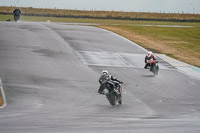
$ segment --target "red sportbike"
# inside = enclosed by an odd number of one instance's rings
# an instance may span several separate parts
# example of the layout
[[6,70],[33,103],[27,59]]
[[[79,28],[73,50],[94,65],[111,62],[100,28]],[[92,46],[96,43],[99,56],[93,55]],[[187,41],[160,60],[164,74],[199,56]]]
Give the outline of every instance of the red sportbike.
[[147,63],[150,63],[150,66],[146,68],[149,68],[150,70],[154,75],[154,76],[158,75],[159,67],[157,63],[159,63],[155,60],[151,59],[152,60],[148,60]]

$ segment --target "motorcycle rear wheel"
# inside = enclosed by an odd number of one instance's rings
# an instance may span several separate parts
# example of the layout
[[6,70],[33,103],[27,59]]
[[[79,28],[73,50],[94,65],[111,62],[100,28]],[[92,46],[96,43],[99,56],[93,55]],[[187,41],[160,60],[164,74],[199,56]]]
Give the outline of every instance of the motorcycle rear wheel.
[[112,93],[108,94],[107,98],[108,98],[109,103],[113,106],[117,104],[116,103],[117,98],[115,93],[114,92],[110,92]]
[[122,96],[120,96],[118,103],[121,104],[122,104]]

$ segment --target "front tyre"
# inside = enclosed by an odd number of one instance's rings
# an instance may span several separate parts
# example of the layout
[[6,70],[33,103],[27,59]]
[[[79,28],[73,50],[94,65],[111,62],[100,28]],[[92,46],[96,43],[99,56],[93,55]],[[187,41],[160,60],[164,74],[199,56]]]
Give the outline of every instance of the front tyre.
[[121,104],[122,104],[122,96],[120,95],[118,103]]
[[21,17],[17,15],[16,15],[14,15],[14,19],[16,23],[19,19]]

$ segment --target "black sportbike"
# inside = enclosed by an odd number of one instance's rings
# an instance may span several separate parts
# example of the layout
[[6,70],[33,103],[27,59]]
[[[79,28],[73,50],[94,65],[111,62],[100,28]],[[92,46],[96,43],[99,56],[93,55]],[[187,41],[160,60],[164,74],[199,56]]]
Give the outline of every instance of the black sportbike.
[[20,18],[20,15],[14,15],[14,19],[16,23]]
[[118,86],[110,88],[106,88],[108,91],[108,93],[103,93],[107,96],[106,97],[111,105],[113,106],[117,104],[117,103],[122,104],[122,87],[121,83],[118,83]]

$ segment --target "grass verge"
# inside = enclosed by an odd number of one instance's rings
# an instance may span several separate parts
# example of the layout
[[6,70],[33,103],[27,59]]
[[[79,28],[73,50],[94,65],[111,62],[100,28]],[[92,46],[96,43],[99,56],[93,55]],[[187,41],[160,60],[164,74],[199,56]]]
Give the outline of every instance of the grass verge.
[[0,78],[0,108],[4,103],[2,96],[2,91],[1,93],[2,87],[1,89],[2,85],[1,80]]
[[1,91],[0,94],[0,108],[3,104],[3,101]]

